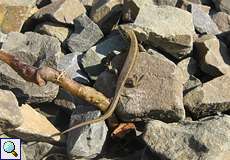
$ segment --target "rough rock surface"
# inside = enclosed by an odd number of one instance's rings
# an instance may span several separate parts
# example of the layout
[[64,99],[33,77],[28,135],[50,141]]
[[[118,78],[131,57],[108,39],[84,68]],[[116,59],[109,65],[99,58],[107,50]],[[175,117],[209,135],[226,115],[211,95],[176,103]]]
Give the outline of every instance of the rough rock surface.
[[99,27],[98,27],[87,15],[83,14],[75,19],[74,20],[74,32],[70,37],[68,40],[67,44],[71,52],[84,52],[91,48],[91,47],[103,37],[103,34]]
[[220,33],[220,32],[217,26],[213,21],[209,15],[203,11],[201,10],[199,6],[195,4],[191,4],[190,7],[191,12],[193,17],[193,22],[196,30],[202,34],[203,33],[213,34],[215,35]]
[[15,96],[11,91],[3,90],[0,89],[0,134],[5,131],[10,130],[11,130],[20,126],[23,122],[23,118],[20,112],[17,100]]
[[[61,56],[61,52],[60,43],[57,39],[49,36],[37,34],[37,33],[28,32],[24,34],[13,32],[8,34],[6,41],[2,44],[2,49],[14,55],[24,62],[30,65],[34,65],[35,67],[48,66],[53,68],[57,68],[57,63]],[[18,98],[22,101],[33,102],[31,103],[50,101],[54,99],[57,94],[58,90],[58,86],[49,82],[45,86],[39,87],[38,85],[28,82],[23,79],[12,69],[6,64],[0,61],[0,78],[1,84],[0,82],[1,87],[7,88],[11,89]]]
[[224,75],[222,76],[214,79],[210,81],[203,84],[202,87],[198,87],[191,91],[187,93],[184,97],[184,104],[186,108],[190,111],[195,118],[197,118],[210,115],[229,110],[230,108],[230,91],[229,93],[230,85],[230,76],[228,75]]
[[[66,155],[64,158],[64,154],[65,156],[63,149],[61,147],[55,146],[51,144],[43,142],[29,142],[27,143],[22,144],[22,147],[25,152],[26,158],[26,160],[32,160],[51,159],[54,157],[50,155],[54,155],[58,153],[59,156],[58,157],[62,158],[67,159]],[[63,155],[63,157],[61,156],[60,155]]]
[[83,56],[81,60],[81,63],[84,69],[90,77],[92,80],[96,80],[98,75],[102,72],[103,72],[105,68],[103,64],[101,64],[102,59],[109,55],[114,54],[112,53],[118,54],[122,52],[123,50],[127,48],[128,43],[126,43],[126,42],[120,34],[113,34],[111,35],[99,43],[95,46],[91,47]]
[[122,9],[122,0],[102,0],[98,1],[95,1],[95,3],[93,3],[90,13],[90,18],[97,24],[98,24],[101,29],[102,29],[103,33],[108,33],[118,21],[119,20]]
[[58,0],[42,8],[36,13],[33,16],[34,19],[43,19],[47,20],[47,19],[64,23],[73,24],[73,20],[77,17],[86,12],[86,10],[82,4],[79,0]]
[[50,22],[45,22],[43,23],[42,23],[36,26],[35,31],[36,32],[43,34],[44,34],[55,37],[61,42],[63,43],[68,37],[71,32],[71,29],[63,25]]
[[216,14],[212,15],[212,18],[213,20],[217,25],[220,31],[221,30],[223,32],[225,32],[230,31],[230,15],[226,13],[222,12],[217,12]]
[[23,119],[24,120],[22,125],[21,125],[17,128],[14,131],[10,132],[10,135],[16,136],[23,140],[28,142],[33,141],[50,142],[56,142],[60,141],[60,136],[53,137],[49,137],[52,135],[59,132],[47,119],[47,118],[39,113],[30,106],[28,105],[22,105],[20,108],[20,109]]
[[191,57],[187,58],[179,62],[177,65],[182,71],[183,77],[183,84],[187,82],[189,79],[190,75],[195,75],[197,73],[198,69],[197,63],[195,59]]
[[212,0],[212,1],[215,5],[216,9],[224,12],[230,14],[230,1],[228,0]]
[[137,60],[134,67],[132,72],[129,76],[129,78],[133,87],[125,87],[121,95],[120,102],[121,105],[117,107],[117,113],[122,120],[131,121],[137,121],[149,119],[157,119],[168,122],[177,121],[185,118],[185,112],[183,106],[183,94],[182,96],[183,89],[183,85],[181,81],[179,81],[176,73],[179,70],[175,64],[157,52],[151,55],[143,52],[138,55]]
[[200,67],[202,71],[212,76],[219,76],[222,74],[226,74],[230,73],[230,55],[229,55],[227,46],[222,42],[217,39],[218,38],[212,35],[205,35],[200,38],[196,40],[194,46],[195,44],[197,58],[199,61]]
[[15,32],[20,32],[24,23],[31,15],[37,11],[37,9],[30,6],[16,6],[12,5],[6,6],[8,5],[2,5],[0,1],[0,31],[4,33]]
[[165,159],[176,160],[180,159],[187,160],[208,160],[221,160],[225,158],[229,157],[230,143],[230,116],[226,115],[221,116],[217,116],[206,118],[196,122],[188,121],[183,122],[179,123],[175,123],[167,124],[156,120],[154,121],[150,121],[148,125],[145,133],[143,137],[145,141],[153,152],[161,159]]
[[[131,27],[136,31],[139,41],[149,42],[149,44],[162,50],[168,53],[177,58],[180,58],[190,53],[192,49],[193,39],[193,34],[195,33],[192,19],[192,15],[188,12],[181,9],[169,6],[160,6],[148,5],[141,8],[133,26]],[[182,20],[181,17],[185,17]]]
[[[72,159],[80,157],[84,157],[93,158],[99,154],[102,150],[107,134],[108,129],[104,121],[100,121],[102,122],[91,124],[88,126],[82,127],[70,132],[68,135],[67,144],[67,150],[68,154]],[[78,106],[76,110],[77,111],[73,113],[71,117],[71,121],[70,126],[72,126],[75,124],[99,117],[101,115],[100,111],[97,110],[96,111],[94,107],[90,106]]]

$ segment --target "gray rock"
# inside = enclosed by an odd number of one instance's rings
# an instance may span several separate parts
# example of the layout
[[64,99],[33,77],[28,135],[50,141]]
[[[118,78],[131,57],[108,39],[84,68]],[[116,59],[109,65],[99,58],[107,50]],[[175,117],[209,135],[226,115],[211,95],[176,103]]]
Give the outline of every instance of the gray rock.
[[213,35],[204,35],[195,41],[195,45],[197,58],[199,61],[200,67],[202,71],[214,77],[219,76],[223,74],[227,74],[230,73],[230,57],[229,55],[227,46],[222,42],[217,39],[218,38]]
[[42,8],[37,12],[33,15],[33,18],[39,20],[43,20],[47,21],[51,20],[51,21],[64,23],[73,24],[73,20],[77,17],[86,12],[86,10],[82,4],[79,0],[58,0]]
[[198,65],[195,59],[191,57],[187,58],[179,62],[177,65],[182,71],[183,79],[183,84],[187,82],[189,79],[190,75],[193,75],[197,73],[198,69]]
[[184,104],[187,109],[191,112],[193,117],[197,118],[206,116],[229,110],[230,108],[230,95],[229,91],[230,87],[230,76],[228,75],[224,75],[222,76],[214,79],[203,84],[202,87],[198,87],[194,89],[187,93],[184,97]]
[[128,80],[130,85],[126,85],[121,94],[120,100],[120,104],[117,108],[117,114],[122,120],[127,121],[138,121],[152,119],[157,119],[168,122],[177,121],[185,118],[185,113],[183,105],[183,85],[181,81],[179,81],[176,73],[179,69],[175,64],[162,55],[156,52],[151,55],[147,53],[143,52],[138,55],[137,60],[134,67],[132,72],[129,76]]
[[217,24],[218,28],[223,32],[225,32],[230,31],[230,15],[226,13],[222,12],[217,12],[216,14],[212,15],[212,17],[213,21]]
[[35,31],[36,32],[43,34],[44,34],[55,37],[61,42],[63,43],[68,37],[71,32],[72,32],[71,29],[61,24],[58,24],[50,22],[45,22],[43,23],[42,23],[36,26]]
[[123,38],[120,34],[113,34],[95,46],[91,47],[83,56],[81,60],[81,63],[84,69],[90,77],[91,79],[96,80],[98,75],[103,72],[105,68],[104,67],[101,63],[102,59],[109,55],[111,55],[114,51],[117,54],[121,53],[122,51],[128,47],[128,44]]
[[0,89],[0,134],[5,131],[8,131],[18,127],[23,124],[23,118],[21,114],[19,109],[18,102],[15,96],[11,91],[3,90]]
[[225,115],[223,116],[218,116],[210,117],[193,122],[191,121],[187,121],[179,123],[173,123],[167,124],[160,121],[155,120],[148,123],[146,131],[143,137],[145,141],[152,151],[154,153],[161,159],[180,160],[178,159],[189,160],[222,160],[226,158],[225,160],[229,159],[230,141],[230,116]]
[[202,34],[204,33],[213,34],[215,35],[220,33],[220,32],[217,26],[213,21],[209,15],[203,11],[201,10],[199,6],[195,4],[191,4],[190,7],[191,12],[193,17],[193,22],[196,30]]
[[230,14],[230,1],[228,0],[212,0],[212,1],[214,4],[216,9],[226,13]]
[[[8,34],[6,41],[2,44],[2,49],[14,55],[24,62],[35,67],[48,66],[53,68],[57,68],[57,63],[60,58],[62,54],[61,51],[60,42],[55,38],[49,36],[37,34],[37,33],[28,32],[24,34],[13,32]],[[54,99],[58,92],[58,86],[49,82],[45,86],[41,87],[33,83],[27,82],[23,79],[11,68],[6,64],[0,61],[0,82],[1,80],[0,87],[6,87],[12,90],[17,97],[22,101],[26,101],[29,103],[38,103],[42,102],[51,101]]]
[[193,26],[192,15],[188,12],[181,9],[169,6],[159,6],[150,5],[146,6],[142,6],[136,19],[134,25],[131,26],[136,32],[139,41],[146,42],[153,46],[158,48],[168,53],[177,58],[180,58],[190,53],[192,49],[193,41],[193,36],[195,32]]
[[[104,121],[102,121],[97,123],[82,127],[70,132],[68,135],[67,144],[67,152],[70,158],[72,159],[82,157],[92,158],[98,155],[102,150],[102,148],[106,139],[108,129]],[[94,107],[90,106],[78,106],[76,110],[77,111],[73,113],[71,117],[71,121],[70,126],[72,126],[75,124],[99,117],[101,115],[100,111],[96,110],[95,109]]]
[[91,9],[89,17],[98,25],[105,34],[109,33],[115,25],[119,22],[120,16],[122,9],[122,1],[120,0],[99,0],[95,1],[94,2]]
[[74,20],[74,27],[75,29],[73,35],[72,33],[70,37],[68,40],[67,44],[71,52],[84,52],[91,48],[97,42],[103,37],[103,34],[99,27],[87,16],[87,15],[83,14],[75,19]]
[[22,147],[25,152],[25,153],[27,160],[46,160],[54,158],[55,154],[56,155],[61,158],[59,159],[62,160],[67,159],[67,157],[65,153],[64,148],[59,147],[48,143],[42,142],[30,142],[22,144]]

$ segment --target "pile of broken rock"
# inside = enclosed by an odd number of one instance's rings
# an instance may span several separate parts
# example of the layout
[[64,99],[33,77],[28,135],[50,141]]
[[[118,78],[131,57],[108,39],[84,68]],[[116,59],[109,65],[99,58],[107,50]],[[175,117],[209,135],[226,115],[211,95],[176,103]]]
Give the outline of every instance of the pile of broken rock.
[[120,69],[124,51],[129,47],[127,40],[116,30],[119,24],[125,25],[134,31],[141,47],[141,51],[137,56],[135,64],[129,77],[134,80],[132,88],[128,85],[124,87],[116,110],[116,114],[121,122],[133,122],[136,127],[135,132],[130,132],[122,137],[114,139],[110,138],[110,131],[104,121],[74,130],[62,137],[50,137],[50,136],[75,124],[99,117],[102,113],[93,106],[78,98],[73,96],[55,84],[49,83],[42,87],[24,80],[4,62],[0,61],[0,137],[17,137],[23,140],[23,159],[28,160],[55,159],[76,159],[80,158],[104,160],[109,159],[123,160],[127,159],[148,160],[157,159],[184,160],[227,160],[230,156],[230,54],[230,0],[224,0],[0,0],[0,49],[10,53],[14,55],[24,62],[35,67],[48,66],[63,71],[76,81],[85,85],[92,86],[109,98],[113,97],[116,86],[117,75],[113,72],[107,70],[103,60],[112,58],[111,64],[116,71]]

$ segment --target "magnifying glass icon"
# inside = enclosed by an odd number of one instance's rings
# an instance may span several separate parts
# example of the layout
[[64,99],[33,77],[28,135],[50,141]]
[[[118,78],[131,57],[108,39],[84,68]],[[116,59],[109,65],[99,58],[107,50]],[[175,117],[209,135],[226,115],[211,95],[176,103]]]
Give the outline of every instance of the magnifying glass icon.
[[4,143],[3,146],[3,150],[8,153],[10,153],[15,157],[19,156],[18,155],[16,151],[15,153],[15,146],[13,142],[9,141],[8,141]]

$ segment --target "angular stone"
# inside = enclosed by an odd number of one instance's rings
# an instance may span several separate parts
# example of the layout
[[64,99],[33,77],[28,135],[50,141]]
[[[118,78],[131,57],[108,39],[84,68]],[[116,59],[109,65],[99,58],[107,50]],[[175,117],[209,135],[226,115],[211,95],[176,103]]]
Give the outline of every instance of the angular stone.
[[20,32],[22,27],[24,23],[31,15],[37,11],[37,9],[30,6],[14,6],[8,5],[10,6],[1,5],[0,3],[0,31],[4,33],[15,32]]
[[115,24],[116,25],[119,20],[120,15],[122,10],[122,0],[97,0],[93,5],[90,12],[90,18],[102,29],[103,33],[109,33]]
[[145,141],[152,151],[159,159],[182,160],[209,160],[225,160],[229,159],[230,137],[229,133],[230,131],[230,116],[226,115],[218,116],[210,117],[203,119],[199,121],[187,121],[179,123],[173,123],[167,124],[160,121],[155,120],[148,123],[146,131],[143,137]]
[[18,127],[23,123],[23,119],[19,109],[18,102],[15,96],[11,91],[3,90],[0,89],[0,134],[4,132],[4,131],[8,131]]
[[228,0],[212,0],[212,1],[215,5],[216,9],[226,13],[230,14],[230,1]]
[[179,0],[177,4],[177,8],[178,7],[187,11],[188,11],[190,10],[191,12],[191,5],[195,5],[201,10],[207,14],[209,14],[211,7],[206,5],[202,5],[200,1],[198,0]]
[[[104,121],[101,121],[101,122],[82,127],[70,132],[68,135],[67,144],[67,152],[68,154],[72,159],[82,157],[93,158],[97,156],[102,150],[102,148],[106,139],[108,129]],[[95,109],[94,107],[90,106],[78,106],[76,110],[77,111],[73,113],[71,117],[71,121],[70,126],[72,126],[75,124],[99,117],[101,115],[100,111],[96,110]]]
[[230,15],[226,13],[222,12],[217,12],[216,14],[212,15],[212,18],[213,20],[217,25],[220,31],[221,30],[223,32],[225,32],[230,31]]
[[43,34],[44,34],[55,37],[61,42],[63,43],[68,37],[71,32],[71,29],[63,25],[50,22],[45,22],[43,23],[42,23],[36,26],[35,31],[36,32]]
[[217,26],[213,21],[210,16],[201,10],[200,7],[195,4],[191,4],[190,6],[190,10],[192,14],[193,18],[193,22],[196,30],[202,34],[206,33],[210,34],[214,34],[215,35],[220,33],[220,32]]
[[197,73],[198,69],[198,65],[195,59],[191,57],[187,58],[179,62],[177,65],[182,71],[183,79],[183,84],[187,82],[189,79],[190,75],[193,75]]
[[216,113],[226,111],[230,109],[230,91],[229,93],[230,85],[230,76],[228,75],[224,75],[222,76],[214,79],[203,84],[202,87],[198,87],[191,91],[187,93],[184,97],[184,104],[187,109],[191,112],[193,117],[197,118],[209,115],[216,114]]
[[179,69],[175,64],[162,55],[155,51],[152,55],[144,52],[140,53],[137,57],[135,65],[132,72],[129,76],[127,86],[123,90],[121,94],[120,100],[120,104],[117,108],[117,114],[122,120],[127,121],[138,121],[150,119],[157,119],[168,122],[178,121],[185,118],[185,113],[183,105],[183,86],[182,82],[177,79],[176,73]]
[[[60,43],[57,39],[49,36],[37,34],[37,33],[28,32],[24,34],[13,32],[8,34],[7,40],[2,44],[2,49],[14,55],[27,64],[37,66],[35,67],[48,66],[53,68],[57,68],[57,63],[61,56],[61,52]],[[6,64],[0,61],[0,82],[1,80],[0,86],[10,88],[18,98],[21,102],[39,103],[48,101],[52,101],[56,96],[58,92],[58,86],[50,82],[47,83],[47,85],[40,87],[38,85],[28,82],[23,79],[11,68]]]
[[70,37],[68,40],[67,44],[71,52],[84,52],[91,48],[97,42],[103,37],[103,34],[99,27],[91,20],[90,19],[87,15],[83,14],[75,19],[74,20],[74,26],[75,30],[73,34],[72,33]]
[[83,56],[81,60],[81,63],[84,69],[90,77],[92,80],[96,80],[98,75],[103,72],[105,68],[104,65],[101,64],[102,59],[106,57],[107,56],[112,55],[110,54],[116,51],[115,55],[116,54],[118,54],[128,47],[128,44],[123,38],[120,34],[112,34],[107,38],[102,41],[95,46],[91,47]]
[[212,76],[219,76],[223,74],[227,74],[230,73],[230,57],[229,55],[227,46],[216,38],[215,36],[211,35],[205,35],[200,38],[196,40],[194,46],[195,44],[197,58],[199,61],[200,67],[202,71]]
[[42,8],[36,13],[33,16],[34,19],[47,19],[64,23],[73,24],[73,20],[77,17],[86,12],[86,10],[82,4],[79,0],[58,0]]
[[[190,13],[181,9],[169,6],[160,6],[148,5],[150,6],[145,6],[141,8],[139,13],[132,28],[136,31],[139,41],[146,42],[153,46],[158,48],[168,53],[177,58],[180,58],[190,53],[192,49],[193,41],[193,34],[195,33],[193,25],[192,16]],[[185,17],[182,20],[181,17]]]
[[33,160],[50,159],[54,158],[55,159],[52,155],[57,155],[60,159],[61,160],[61,158],[66,159],[68,159],[66,155],[65,154],[64,148],[47,143],[43,142],[27,142],[29,143],[24,143],[22,144],[22,148],[25,152],[26,156],[26,160]]
[[197,78],[194,76],[192,74],[184,85],[184,89],[183,93],[185,94],[193,89],[197,87],[202,86],[202,82]]
[[49,137],[52,135],[59,132],[49,121],[47,118],[39,113],[30,106],[28,105],[22,105],[20,108],[20,109],[23,119],[24,120],[22,125],[11,132],[8,134],[16,136],[28,142],[31,141],[50,142],[57,142],[60,140],[60,136],[53,137]]

